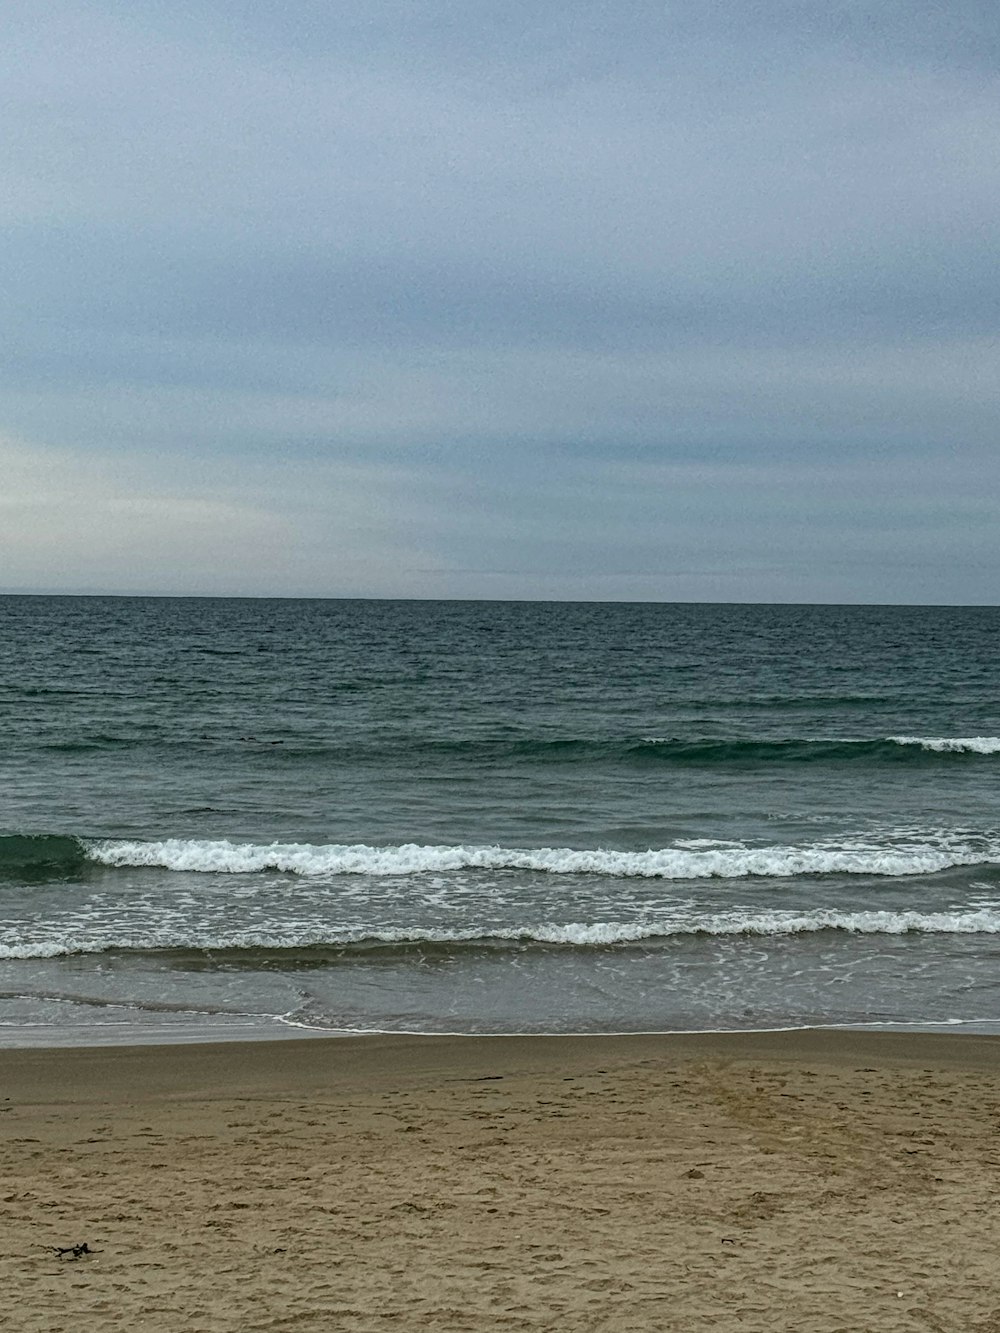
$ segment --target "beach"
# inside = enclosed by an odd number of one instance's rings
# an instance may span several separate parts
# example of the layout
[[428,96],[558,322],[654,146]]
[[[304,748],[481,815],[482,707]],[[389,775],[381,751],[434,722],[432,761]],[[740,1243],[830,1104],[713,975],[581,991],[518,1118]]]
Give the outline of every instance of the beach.
[[[834,1031],[715,1035],[451,1038],[398,1036],[1,1052],[0,1057],[0,1198],[4,1240],[0,1260],[5,1326],[17,1331],[186,1330],[580,1329],[651,1330],[1000,1330],[1000,1148],[1000,1043],[990,1037]],[[87,1245],[78,1258],[56,1249]]]

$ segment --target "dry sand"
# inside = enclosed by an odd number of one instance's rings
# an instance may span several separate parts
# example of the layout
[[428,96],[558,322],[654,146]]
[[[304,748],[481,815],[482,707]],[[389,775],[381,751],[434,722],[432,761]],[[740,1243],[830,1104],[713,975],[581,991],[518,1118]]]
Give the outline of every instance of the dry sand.
[[[725,1037],[461,1039],[387,1038],[97,1050],[0,1052],[0,1326],[13,1331],[170,1330],[297,1330],[757,1330],[1000,1333],[1000,1043],[978,1038],[818,1032]],[[84,1242],[96,1253],[59,1259],[51,1248]]]

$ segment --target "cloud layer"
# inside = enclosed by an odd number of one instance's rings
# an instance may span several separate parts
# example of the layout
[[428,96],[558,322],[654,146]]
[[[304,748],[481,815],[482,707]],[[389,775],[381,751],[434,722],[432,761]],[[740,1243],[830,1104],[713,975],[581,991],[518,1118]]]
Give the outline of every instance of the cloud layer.
[[13,588],[267,594],[995,602],[997,585],[998,409],[996,233],[1000,200],[1000,10],[984,4],[682,0],[665,4],[414,3],[245,5],[229,0],[31,5],[20,0],[7,17],[0,267],[6,310],[0,406],[0,584]]

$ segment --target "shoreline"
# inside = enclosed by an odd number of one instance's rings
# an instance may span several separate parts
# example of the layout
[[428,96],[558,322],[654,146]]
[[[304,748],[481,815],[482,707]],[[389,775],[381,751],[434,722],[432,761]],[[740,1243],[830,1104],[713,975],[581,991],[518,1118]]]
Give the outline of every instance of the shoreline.
[[518,1072],[585,1069],[593,1064],[624,1067],[654,1059],[744,1061],[764,1059],[792,1064],[819,1060],[835,1066],[860,1058],[877,1059],[887,1066],[932,1062],[944,1067],[1000,1071],[1000,1035],[958,1032],[878,1030],[816,1027],[713,1032],[594,1034],[397,1034],[293,1035],[264,1039],[0,1048],[0,1085],[14,1101],[25,1086],[33,1086],[38,1094],[61,1092],[56,1102],[111,1099],[126,1086],[159,1096],[209,1094],[215,1086],[223,1096],[257,1087],[314,1088],[335,1074],[339,1087],[363,1085],[367,1079],[389,1082],[431,1076],[478,1065]]
[[[1000,1189],[1000,1037],[955,1033],[797,1029],[751,1033],[540,1037],[365,1036],[136,1046],[0,1049],[0,1209],[9,1239],[0,1254],[6,1309],[15,1333],[107,1333],[125,1326],[163,1333],[194,1327],[205,1333],[325,1333],[427,1328],[458,1333],[500,1326],[517,1333],[546,1329],[770,1333],[778,1326],[815,1333],[995,1330],[1000,1326],[1000,1219],[994,1202]],[[55,1251],[88,1244],[79,1260]]]
[[764,1027],[570,1030],[482,1031],[358,1028],[323,1028],[287,1023],[168,1026],[157,1028],[150,1025],[75,1025],[67,1027],[0,1025],[0,1061],[7,1052],[27,1051],[126,1050],[138,1047],[156,1049],[172,1047],[255,1045],[260,1043],[361,1041],[387,1039],[423,1041],[563,1041],[567,1040],[612,1041],[643,1038],[668,1040],[705,1038],[750,1039],[782,1034],[838,1033],[879,1035],[993,1038],[1000,1042],[1000,1019],[972,1019],[853,1023],[791,1023]]

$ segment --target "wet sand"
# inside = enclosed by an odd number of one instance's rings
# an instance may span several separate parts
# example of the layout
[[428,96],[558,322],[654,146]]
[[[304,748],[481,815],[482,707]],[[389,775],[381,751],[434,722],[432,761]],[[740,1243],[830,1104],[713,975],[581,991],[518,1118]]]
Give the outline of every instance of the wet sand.
[[[758,1330],[1000,1333],[1000,1040],[956,1036],[799,1032],[721,1036],[549,1038],[371,1038],[0,1053],[0,1325],[19,1332],[331,1330]],[[85,1244],[92,1253],[59,1257],[53,1247]]]

